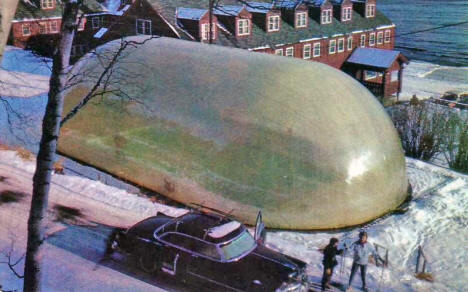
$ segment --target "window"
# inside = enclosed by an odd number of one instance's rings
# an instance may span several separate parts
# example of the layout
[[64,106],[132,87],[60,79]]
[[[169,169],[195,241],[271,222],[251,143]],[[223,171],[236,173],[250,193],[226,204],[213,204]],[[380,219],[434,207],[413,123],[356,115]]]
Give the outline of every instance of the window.
[[249,19],[241,19],[237,21],[238,26],[237,30],[237,34],[240,36],[245,35],[249,35],[250,33],[250,23]]
[[46,23],[44,22],[40,22],[39,25],[39,34],[46,34],[47,32]]
[[284,54],[288,57],[294,57],[294,47],[289,47],[287,48],[286,49],[286,54]]
[[366,70],[364,71],[365,75],[365,79],[367,80],[372,79],[379,77],[381,77],[383,74],[379,72]]
[[100,18],[98,17],[93,17],[92,20],[92,28],[95,29],[99,28],[100,26]]
[[393,82],[398,81],[398,77],[399,73],[398,71],[392,71],[391,74],[391,82]]
[[346,21],[351,20],[352,10],[352,8],[350,7],[345,7],[347,8],[343,8],[342,13],[342,21]]
[[325,24],[333,22],[332,21],[332,11],[331,9],[327,9],[322,11],[321,20],[321,24]]
[[304,44],[303,51],[303,58],[306,59],[310,59],[311,57],[311,46],[310,44],[306,44],[305,46]]
[[390,30],[386,30],[385,33],[385,43],[389,43],[391,39],[391,32]]
[[378,32],[377,37],[377,44],[383,44],[383,32]]
[[307,26],[307,13],[305,12],[299,12],[301,13],[296,13],[296,28],[305,27]]
[[183,234],[169,232],[162,236],[162,240],[180,248],[190,251],[200,255],[216,259],[222,259],[215,245],[201,240],[183,235]]
[[314,43],[313,46],[313,57],[319,57],[321,52],[320,53],[321,47],[320,43]]
[[58,28],[57,21],[51,21],[50,24],[50,32],[52,33],[56,33],[58,32]]
[[369,17],[374,17],[375,15],[375,4],[367,4],[366,7],[366,15],[367,19]]
[[23,25],[22,23],[22,28],[23,36],[29,36],[31,33],[30,27],[30,23],[24,23]]
[[352,50],[353,48],[353,38],[351,35],[349,38],[348,36],[347,43],[347,48],[348,50]]
[[340,38],[339,40],[338,38],[338,52],[343,52],[344,50],[344,38]]
[[336,51],[336,40],[330,40],[329,43],[329,54],[334,54]]
[[363,33],[360,37],[360,47],[365,47],[366,43],[366,35],[364,34]]
[[[205,23],[201,25],[201,39],[204,40],[209,40],[209,36],[210,32],[209,24],[207,23]],[[211,30],[212,28],[212,39],[214,40],[216,37],[216,26],[214,22],[212,24]]]
[[78,26],[78,30],[80,31],[84,30],[85,26],[85,18],[82,18],[78,20],[79,22]]
[[280,16],[278,15],[274,15],[276,16],[270,16],[268,19],[268,31],[279,31],[279,26]]
[[370,33],[369,36],[369,46],[374,46],[375,44],[375,33]]
[[152,21],[150,20],[137,19],[136,22],[136,33],[139,34],[151,35],[152,33]]
[[41,0],[41,5],[42,9],[47,9],[54,8],[54,3],[53,1],[55,0]]
[[276,49],[275,51],[275,55],[282,56],[283,56],[283,49]]

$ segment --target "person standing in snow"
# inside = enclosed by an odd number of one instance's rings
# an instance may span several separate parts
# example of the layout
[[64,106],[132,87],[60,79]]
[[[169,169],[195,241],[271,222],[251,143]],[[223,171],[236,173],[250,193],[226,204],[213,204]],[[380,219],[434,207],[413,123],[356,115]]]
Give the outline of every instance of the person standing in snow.
[[332,279],[333,271],[334,268],[337,264],[336,255],[340,254],[344,251],[337,248],[338,244],[338,239],[336,238],[331,238],[328,245],[325,247],[324,252],[323,264],[324,268],[322,280],[322,291],[330,287],[331,277]]
[[367,242],[367,234],[364,230],[359,233],[359,240],[353,243],[350,248],[354,251],[353,262],[349,282],[349,287],[347,291],[349,291],[350,288],[357,269],[359,268],[361,272],[362,288],[364,291],[368,291],[366,283],[366,274],[367,266],[369,259],[370,255],[372,255],[377,263],[378,260],[384,262],[382,258],[378,255],[373,245]]

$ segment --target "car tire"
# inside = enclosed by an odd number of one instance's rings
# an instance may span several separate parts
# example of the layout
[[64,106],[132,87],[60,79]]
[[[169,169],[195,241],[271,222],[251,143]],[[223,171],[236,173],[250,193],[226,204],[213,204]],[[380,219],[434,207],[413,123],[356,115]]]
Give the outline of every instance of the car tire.
[[154,273],[158,270],[159,266],[158,257],[155,255],[147,255],[141,254],[138,256],[137,263],[139,268],[143,271],[147,273],[153,274]]

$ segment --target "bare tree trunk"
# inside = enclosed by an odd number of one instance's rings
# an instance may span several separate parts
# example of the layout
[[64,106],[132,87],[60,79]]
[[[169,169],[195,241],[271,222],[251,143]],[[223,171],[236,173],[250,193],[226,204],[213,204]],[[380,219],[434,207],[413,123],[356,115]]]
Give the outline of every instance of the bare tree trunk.
[[46,110],[43,120],[42,129],[42,134],[35,172],[33,179],[33,190],[32,199],[28,223],[28,236],[25,266],[24,273],[24,291],[41,291],[41,264],[43,253],[43,244],[45,232],[48,197],[52,171],[60,128],[60,124],[63,107],[64,91],[67,81],[67,76],[69,65],[69,58],[74,37],[79,3],[80,0],[66,0],[64,4],[60,39],[55,53],[54,51],[52,72]]
[[0,61],[3,54],[3,50],[7,40],[10,29],[11,23],[11,21],[15,13],[18,1],[19,0],[1,0],[0,3]]

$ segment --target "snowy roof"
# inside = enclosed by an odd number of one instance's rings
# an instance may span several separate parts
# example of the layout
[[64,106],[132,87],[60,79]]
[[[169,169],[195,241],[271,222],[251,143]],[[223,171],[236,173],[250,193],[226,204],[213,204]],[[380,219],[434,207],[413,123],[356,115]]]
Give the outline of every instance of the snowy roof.
[[275,6],[279,8],[288,9],[294,9],[301,4],[302,4],[303,1],[302,0],[296,1],[298,0],[278,0],[275,2]]
[[209,229],[208,235],[213,238],[221,238],[225,236],[238,229],[241,225],[238,221],[231,221],[229,222]]
[[186,8],[180,7],[182,8],[177,8],[177,18],[180,19],[199,20],[209,11],[206,9]]
[[347,63],[351,63],[371,66],[381,68],[389,68],[392,64],[398,57],[401,53],[398,51],[381,49],[371,48],[357,48],[352,54],[347,61]]
[[93,37],[97,39],[100,39],[108,30],[108,28],[102,28],[100,29],[95,33]]
[[307,3],[305,4],[316,6],[320,6],[327,2],[327,0],[308,0],[303,2]]
[[270,11],[272,9],[273,5],[272,3],[256,2],[247,2],[246,8],[249,12],[254,13],[266,13]]
[[228,5],[219,5],[213,10],[214,14],[218,15],[231,16],[237,16],[244,8],[244,6]]

